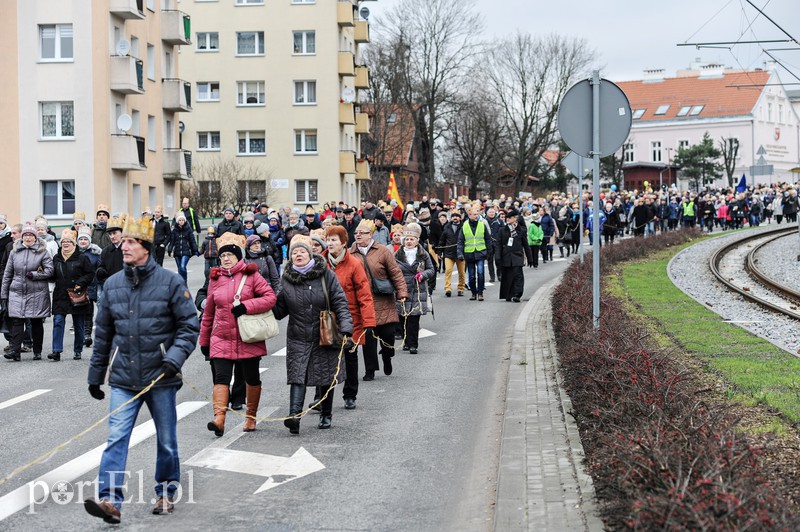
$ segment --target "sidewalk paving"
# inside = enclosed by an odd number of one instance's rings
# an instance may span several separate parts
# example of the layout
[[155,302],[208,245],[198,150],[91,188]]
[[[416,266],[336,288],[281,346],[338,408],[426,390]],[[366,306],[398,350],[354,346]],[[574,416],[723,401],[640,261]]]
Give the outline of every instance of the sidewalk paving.
[[548,531],[603,530],[603,525],[598,515],[592,478],[583,469],[584,454],[576,423],[570,414],[572,406],[557,372],[557,355],[551,320],[551,291],[560,278],[537,290],[523,309],[515,325],[512,341],[506,405],[503,424],[494,529],[503,531],[540,530]]

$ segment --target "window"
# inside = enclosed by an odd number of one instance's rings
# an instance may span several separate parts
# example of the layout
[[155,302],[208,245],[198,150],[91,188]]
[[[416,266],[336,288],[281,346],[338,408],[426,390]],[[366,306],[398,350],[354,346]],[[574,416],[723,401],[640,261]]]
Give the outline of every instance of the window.
[[651,141],[651,158],[652,162],[662,162],[662,145],[661,141]]
[[265,155],[265,133],[262,129],[261,131],[237,131],[238,145],[238,155]]
[[677,116],[681,117],[686,116],[689,112],[691,108],[691,106],[684,106],[679,109]]
[[154,5],[155,0],[147,0],[147,9],[154,12],[155,10],[155,3]]
[[315,44],[315,31],[295,31],[293,34],[293,54],[298,55],[308,55],[316,53]]
[[316,0],[292,0],[292,4],[314,4]]
[[147,44],[147,77],[151,80],[155,80],[155,47],[151,44]]
[[148,115],[148,123],[147,140],[148,150],[152,151],[156,151],[156,120],[155,116]]
[[237,32],[237,55],[249,55],[253,56],[260,55],[264,55],[264,32]]
[[697,106],[693,106],[690,112],[690,116],[695,116],[699,115],[702,111],[704,107],[704,105],[699,105]]
[[68,215],[75,212],[75,184],[74,180],[63,180],[61,181],[42,181],[42,211],[45,216],[57,216]]
[[632,143],[626,143],[623,147],[623,163],[635,162],[635,145]]
[[213,201],[221,201],[221,181],[196,181],[198,186],[201,197],[207,198]]
[[234,4],[238,6],[257,5],[264,5],[264,0],[236,0]]
[[316,203],[318,200],[318,180],[295,180],[295,193],[296,191],[295,203]]
[[634,120],[640,119],[643,115],[645,113],[646,109],[636,109],[638,110],[634,110],[632,118]]
[[678,143],[678,151],[682,150],[689,149],[688,148],[690,144],[689,140],[679,140]]
[[264,81],[239,81],[237,84],[237,105],[241,106],[254,105],[265,105],[265,98]]
[[316,81],[295,81],[294,84],[295,88],[294,103],[297,105],[311,105],[316,104]]
[[198,133],[197,144],[197,151],[220,151],[220,131],[203,131]]
[[130,41],[130,50],[129,55],[137,59],[141,59],[140,50],[140,42],[138,38],[134,36],[131,36]]
[[219,82],[198,82],[197,85],[198,94],[197,99],[199,101],[220,101],[220,86]]
[[312,129],[306,130],[304,129],[294,130],[295,136],[295,153],[298,154],[310,153],[317,154],[317,129]]
[[783,123],[783,106],[782,104],[778,104],[778,123]]
[[73,28],[72,24],[62,24],[58,25],[39,25],[40,57],[41,61],[68,61],[73,59]]
[[658,107],[654,114],[657,116],[662,116],[666,114],[670,107],[669,103],[666,105],[662,105]]
[[244,204],[254,197],[262,198],[266,198],[267,194],[266,187],[266,180],[237,180],[237,193],[239,201]]
[[137,136],[141,136],[141,115],[139,110],[133,109],[131,112],[132,126],[130,131],[132,135]]
[[196,50],[203,52],[212,52],[219,51],[219,32],[197,32],[196,37]]
[[41,128],[40,132],[43,139],[70,139],[74,138],[74,113],[73,102],[40,102]]

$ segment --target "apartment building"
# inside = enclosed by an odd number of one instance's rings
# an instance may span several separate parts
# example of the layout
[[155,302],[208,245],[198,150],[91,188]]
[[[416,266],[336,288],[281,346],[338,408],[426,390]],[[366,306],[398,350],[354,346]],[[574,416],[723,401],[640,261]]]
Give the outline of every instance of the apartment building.
[[108,204],[113,212],[140,213],[145,206],[163,205],[167,214],[178,207],[179,181],[191,178],[191,156],[179,148],[180,113],[190,111],[191,86],[177,78],[179,47],[191,43],[191,22],[188,15],[176,9],[177,0],[9,0],[3,3],[4,15],[0,20],[0,70],[0,87],[4,92],[0,104],[0,122],[8,138],[0,147],[0,170],[4,192],[0,208],[13,221],[25,221],[43,213],[55,226],[70,223],[74,211],[84,211],[92,219],[97,204]]
[[367,161],[361,158],[360,136],[369,132],[368,116],[359,110],[359,90],[368,87],[368,68],[361,65],[359,46],[369,41],[368,21],[359,19],[357,0],[184,0],[182,7],[193,17],[193,46],[182,50],[181,69],[193,86],[195,105],[183,136],[183,144],[194,152],[196,182],[203,196],[220,196],[220,177],[203,169],[224,163],[248,177],[237,182],[235,203],[242,204],[255,197],[274,206],[318,206],[329,200],[356,202],[360,196],[360,181],[370,178]]

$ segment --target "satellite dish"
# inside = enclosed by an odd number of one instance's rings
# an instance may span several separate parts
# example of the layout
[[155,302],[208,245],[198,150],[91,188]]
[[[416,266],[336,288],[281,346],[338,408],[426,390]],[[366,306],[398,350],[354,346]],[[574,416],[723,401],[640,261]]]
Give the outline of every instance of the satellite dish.
[[118,129],[122,131],[127,133],[130,129],[132,125],[132,119],[130,115],[126,114],[123,114],[118,117],[117,121],[117,125]]
[[116,48],[116,52],[118,56],[122,57],[127,56],[130,51],[131,47],[129,41],[122,39],[117,43]]
[[364,20],[368,20],[369,14],[370,16],[370,10],[365,6],[361,8],[359,13],[361,18]]
[[342,91],[342,96],[341,94],[342,100],[346,103],[354,103],[356,96],[356,92],[354,88],[350,87],[345,87]]

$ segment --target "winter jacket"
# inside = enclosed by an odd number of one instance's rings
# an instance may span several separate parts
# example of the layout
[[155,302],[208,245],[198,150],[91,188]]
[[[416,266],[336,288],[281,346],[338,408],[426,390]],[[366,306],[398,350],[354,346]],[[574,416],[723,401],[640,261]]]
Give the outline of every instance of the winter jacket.
[[[500,239],[498,248],[499,256],[499,262],[502,267],[521,267],[525,265],[526,259],[530,265],[533,261],[533,256],[526,230],[524,226],[518,226],[513,232],[510,226],[506,224],[501,229],[499,235]],[[511,247],[508,245],[509,239],[513,239]]]
[[[396,302],[398,313],[402,316],[427,315],[428,309],[427,301],[428,297],[427,288],[427,280],[435,276],[435,272],[431,258],[421,245],[417,245],[417,256],[412,264],[408,264],[404,247],[399,248],[395,255],[396,260],[404,278],[407,288],[408,296],[405,302]],[[422,279],[417,282],[416,277],[417,272],[422,273]]]
[[190,226],[186,224],[182,227],[176,224],[172,230],[171,237],[167,249],[168,253],[175,257],[193,256],[198,253],[194,234]]
[[163,215],[160,219],[153,218],[154,222],[154,239],[153,243],[154,247],[166,247],[169,241],[171,234],[171,227],[169,222]]
[[399,321],[395,301],[407,298],[407,287],[401,271],[390,248],[372,243],[365,256],[360,252],[355,244],[350,249],[350,253],[365,266],[365,270],[371,283],[372,278],[381,279],[390,279],[395,291],[395,295],[380,295],[373,293],[373,297],[375,309],[376,325],[383,325],[389,323],[395,323]]
[[280,289],[280,280],[274,260],[270,255],[264,252],[256,254],[248,250],[244,260],[248,264],[254,264],[257,266],[259,274],[265,279],[276,294]]
[[345,228],[348,234],[348,241],[347,246],[352,246],[355,241],[355,231],[361,219],[358,215],[354,215],[354,216],[351,222],[346,222],[348,221],[342,219],[341,226]]
[[218,258],[218,250],[216,242],[216,239],[214,235],[207,235],[201,245],[199,252],[205,259],[214,259]]
[[292,239],[295,235],[300,234],[308,236],[310,232],[308,228],[299,224],[295,226],[288,226],[284,231],[286,242],[287,250]]
[[572,240],[572,233],[570,230],[569,225],[570,219],[568,214],[563,217],[564,218],[559,218],[555,221],[559,236],[557,240],[559,244],[566,243],[570,243]]
[[90,244],[88,248],[81,250],[79,247],[79,251],[83,253],[88,258],[92,273],[92,279],[88,287],[88,292],[90,300],[97,301],[97,280],[95,274],[98,267],[99,267],[102,250],[94,244]]
[[457,246],[459,235],[462,231],[461,224],[453,225],[452,222],[448,222],[442,229],[441,237],[438,242],[438,247],[441,249],[440,256],[453,260],[457,260],[458,254]]
[[188,225],[195,232],[200,233],[201,231],[199,219],[192,207],[189,207],[181,210],[185,217]]
[[238,235],[244,235],[244,228],[243,224],[239,221],[235,219],[229,220],[223,219],[218,225],[216,231],[217,238],[221,236],[227,232],[231,232]]
[[237,319],[231,311],[236,293],[241,283],[243,275],[248,275],[240,296],[240,301],[246,308],[248,314],[259,314],[269,311],[275,306],[277,299],[275,293],[264,278],[259,274],[257,265],[244,263],[241,259],[229,270],[219,267],[212,268],[209,275],[209,281],[200,331],[199,346],[210,347],[210,359],[219,358],[235,360],[264,356],[268,353],[265,342],[246,343],[241,340]]
[[605,210],[601,212],[605,217],[605,221],[604,221],[602,234],[609,236],[615,236],[618,224],[619,216],[616,210],[612,206],[612,210]]
[[91,239],[92,243],[103,249],[111,245],[111,240],[109,236],[106,231],[106,227],[104,226],[102,227],[97,224],[94,224],[92,230]]
[[648,210],[645,204],[635,206],[632,212],[633,225],[633,229],[638,230],[646,225],[649,220],[648,215]]
[[98,284],[102,287],[108,278],[123,269],[123,264],[121,246],[117,246],[111,244],[101,251],[100,262],[95,274]]
[[[335,376],[341,346],[320,346],[319,328],[321,311],[327,309],[322,287],[322,279],[324,275],[329,297],[330,310],[336,315],[340,331],[343,335],[352,336],[353,324],[346,296],[335,274],[326,267],[324,258],[320,255],[314,255],[315,265],[307,274],[301,274],[290,266],[286,267],[281,279],[282,287],[273,311],[277,320],[289,316],[286,335],[286,351],[287,383],[316,386],[329,386]],[[345,364],[342,363],[337,382],[344,382],[346,377]]]
[[[45,318],[50,316],[51,305],[48,281],[52,278],[54,272],[53,261],[46,249],[45,242],[39,237],[30,248],[25,247],[20,239],[14,243],[4,271],[2,286],[0,290],[0,299],[8,301],[8,316],[18,318]],[[28,279],[25,274],[32,272],[33,279]]]
[[85,309],[81,307],[73,307],[67,292],[67,288],[73,288],[78,284],[83,291],[87,289],[93,278],[92,268],[88,258],[78,250],[75,250],[68,260],[64,259],[60,250],[53,259],[54,267],[54,279],[55,285],[52,295],[52,315],[84,314]]
[[283,248],[286,243],[286,237],[284,232],[279,225],[274,226],[270,225],[269,230],[269,237],[276,250],[276,254],[274,257],[278,266],[283,262]]
[[791,195],[784,197],[783,204],[783,211],[784,215],[790,216],[796,214],[798,211],[798,197]]
[[[461,229],[458,234],[456,250],[458,259],[465,259],[466,261],[473,262],[484,260],[489,256],[492,248],[491,231],[490,227],[480,218],[473,223],[470,219],[461,224]],[[468,224],[472,232],[477,236],[479,224],[483,224],[484,250],[479,250],[469,253],[465,253],[465,249],[466,237],[464,229]]]
[[[544,238],[543,231],[540,224],[535,223],[531,223],[527,229],[527,242],[529,246],[540,246],[542,243]],[[505,246],[505,242],[501,241],[501,245]]]
[[[111,386],[139,392],[162,374],[162,364],[167,361],[179,370],[195,348],[199,331],[197,313],[184,281],[179,275],[162,268],[150,257],[144,265],[135,267],[126,266],[124,270],[113,275],[104,283],[103,296],[97,306],[94,347],[88,375],[88,384],[100,385],[104,383],[107,371]],[[180,387],[182,382],[179,376],[168,379],[162,378],[155,387]]]
[[379,228],[376,226],[375,232],[373,233],[372,238],[375,242],[382,245],[387,246],[391,243],[390,231],[389,228],[384,225]]
[[354,328],[353,333],[353,340],[362,346],[367,338],[364,334],[365,328],[374,328],[376,323],[374,302],[369,279],[364,269],[363,262],[343,249],[344,256],[334,270],[328,259],[329,251],[324,249],[323,254],[328,268],[333,270],[346,296]]
[[505,223],[497,215],[491,219],[487,217],[486,220],[488,222],[490,230],[492,242],[492,248],[490,251],[490,255],[494,255],[499,245],[499,234],[500,230]]
[[551,215],[547,213],[543,213],[541,220],[541,226],[543,234],[543,240],[549,241],[550,237],[555,234],[555,230],[556,230],[554,221]]

